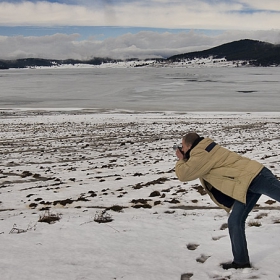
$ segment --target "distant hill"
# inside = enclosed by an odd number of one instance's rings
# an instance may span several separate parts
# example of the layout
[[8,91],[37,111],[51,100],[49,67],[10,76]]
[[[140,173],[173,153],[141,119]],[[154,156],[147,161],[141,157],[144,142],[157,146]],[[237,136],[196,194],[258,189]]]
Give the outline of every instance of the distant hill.
[[[155,63],[158,62],[162,64],[175,62],[179,62],[212,57],[214,59],[225,59],[228,61],[243,61],[245,65],[260,66],[280,66],[280,45],[275,45],[270,43],[253,40],[245,39],[244,40],[236,41],[224,44],[207,50],[187,53],[172,56],[166,59],[154,59]],[[109,58],[95,58],[85,61],[71,59],[65,60],[58,60],[35,58],[25,58],[27,59],[7,60],[0,60],[0,69],[19,68],[49,66],[57,66],[69,64],[75,65],[80,64],[99,65],[105,63],[115,63],[123,61]],[[142,63],[144,64],[136,65],[133,67],[142,67],[150,64]],[[133,59],[137,61],[137,58]]]
[[253,40],[245,39],[243,40],[235,41],[202,51],[193,52],[175,55],[166,59],[171,62],[177,62],[185,60],[191,60],[197,58],[206,58],[210,57],[217,58],[224,58],[228,61],[238,61],[236,60],[248,61],[250,65],[259,66],[276,66],[280,65],[280,45],[275,45],[270,43]]

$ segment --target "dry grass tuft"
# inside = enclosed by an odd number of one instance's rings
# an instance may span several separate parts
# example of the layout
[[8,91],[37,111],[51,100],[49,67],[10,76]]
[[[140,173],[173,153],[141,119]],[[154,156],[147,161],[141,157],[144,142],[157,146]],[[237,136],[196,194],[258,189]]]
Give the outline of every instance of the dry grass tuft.
[[62,215],[63,214],[55,214],[51,213],[48,209],[43,215],[40,215],[40,217],[38,221],[39,222],[43,222],[51,224],[55,223],[55,222],[60,220]]
[[101,212],[97,212],[94,218],[94,221],[100,223],[105,223],[112,222],[113,220],[112,216],[106,212],[108,210],[104,210]]
[[266,217],[269,215],[266,213],[262,213],[258,214],[255,218],[256,219],[263,219],[261,218]]
[[248,224],[248,226],[253,227],[253,226],[256,227],[260,227],[261,225],[261,223],[257,221],[250,221]]

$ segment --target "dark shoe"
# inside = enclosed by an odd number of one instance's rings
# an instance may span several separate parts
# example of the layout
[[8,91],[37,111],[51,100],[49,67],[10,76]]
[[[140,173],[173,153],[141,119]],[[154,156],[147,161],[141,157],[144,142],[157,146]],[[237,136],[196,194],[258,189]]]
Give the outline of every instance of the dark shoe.
[[223,263],[221,264],[222,268],[226,270],[231,269],[238,269],[247,268],[251,268],[251,264],[250,263],[242,264],[238,264],[234,262],[230,262],[232,263]]

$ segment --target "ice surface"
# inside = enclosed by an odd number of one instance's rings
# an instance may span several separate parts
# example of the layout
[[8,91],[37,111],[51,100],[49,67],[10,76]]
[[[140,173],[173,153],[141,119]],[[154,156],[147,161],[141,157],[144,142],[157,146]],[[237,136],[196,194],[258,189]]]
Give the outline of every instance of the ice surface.
[[194,111],[275,111],[279,111],[280,103],[280,92],[279,88],[280,67],[264,67],[246,67],[242,68],[222,67],[187,68],[181,67],[158,67],[130,68],[61,68],[5,70],[0,72],[0,108],[65,108],[69,107],[84,108],[128,109],[146,111],[181,111],[185,112]]

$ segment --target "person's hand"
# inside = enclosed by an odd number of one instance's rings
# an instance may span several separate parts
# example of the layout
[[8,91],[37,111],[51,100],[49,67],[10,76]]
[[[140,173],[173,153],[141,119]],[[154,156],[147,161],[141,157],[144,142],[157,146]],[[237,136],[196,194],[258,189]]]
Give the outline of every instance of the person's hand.
[[183,153],[179,150],[181,149],[177,149],[176,152],[176,156],[180,159],[178,160],[182,160],[184,157]]

